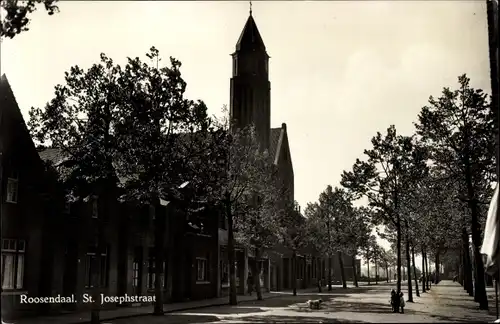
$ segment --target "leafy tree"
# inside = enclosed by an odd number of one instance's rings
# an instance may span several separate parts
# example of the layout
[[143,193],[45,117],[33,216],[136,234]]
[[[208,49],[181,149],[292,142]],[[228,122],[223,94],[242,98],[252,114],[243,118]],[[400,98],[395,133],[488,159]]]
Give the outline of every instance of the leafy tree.
[[[202,169],[207,178],[211,178],[208,200],[221,207],[228,229],[228,257],[230,280],[230,288],[229,301],[231,305],[237,305],[235,262],[235,230],[239,227],[238,222],[242,221],[248,213],[255,213],[256,209],[250,202],[257,197],[255,193],[263,178],[261,166],[269,160],[265,158],[266,153],[261,150],[257,140],[254,128],[250,126],[242,129],[236,129],[231,127],[229,119],[225,117],[216,122],[219,136],[216,142],[211,146],[219,153],[213,153],[213,157]],[[269,233],[274,234],[274,230]]]
[[365,245],[361,248],[361,256],[364,258],[367,265],[367,270],[368,284],[370,285],[371,281],[370,280],[370,262],[373,260],[375,252],[373,251],[375,250],[377,245],[376,238],[373,234],[371,234]]
[[[119,69],[113,65],[112,60],[101,53],[101,62],[92,66],[89,70],[85,71],[77,66],[72,67],[65,75],[66,84],[55,86],[55,97],[48,103],[44,109],[32,108],[30,112],[29,128],[34,138],[42,144],[50,145],[60,150],[65,159],[63,164],[57,167],[63,172],[61,180],[66,191],[72,200],[86,203],[94,197],[103,197],[97,203],[112,201],[116,191],[117,180],[113,159],[117,151],[116,138],[116,124],[118,108],[121,104],[116,86],[116,81],[119,76]],[[97,218],[97,233],[95,238],[91,232],[87,240],[97,245],[97,254],[103,247],[103,229],[102,218]],[[94,297],[99,294],[100,279],[98,273],[93,276]],[[92,322],[97,324],[99,316],[99,306],[97,302],[92,311]],[[113,204],[107,204],[98,208],[105,213],[112,212]]]
[[397,290],[401,291],[401,254],[402,228],[403,222],[401,212],[401,200],[405,193],[406,185],[420,175],[425,166],[425,160],[420,149],[415,148],[412,137],[397,135],[395,126],[391,126],[387,129],[387,133],[384,137],[379,132],[372,140],[373,148],[364,152],[368,159],[367,161],[356,160],[352,171],[343,171],[341,184],[358,198],[364,196],[368,198],[370,206],[377,210],[375,221],[375,225],[382,224],[393,227],[395,231],[398,262],[397,271],[398,275]]
[[58,0],[29,0],[25,1],[13,0],[0,0],[1,8],[3,12],[2,17],[2,22],[0,26],[0,37],[7,37],[12,38],[24,31],[28,31],[30,19],[28,16],[36,10],[37,4],[43,4],[46,11],[47,11],[50,16],[59,11],[57,4]]
[[374,262],[375,270],[375,283],[378,284],[379,276],[379,270],[378,272],[380,262],[382,261],[384,251],[381,246],[377,244],[373,246],[372,257]]
[[[160,199],[171,202],[178,202],[184,199],[179,189],[199,174],[195,170],[206,161],[202,158],[204,146],[198,143],[208,136],[210,121],[206,112],[207,108],[202,101],[196,102],[185,98],[186,83],[182,78],[180,70],[181,64],[177,59],[170,58],[170,66],[159,67],[160,57],[157,49],[153,46],[146,55],[151,60],[150,64],[144,63],[138,58],[130,59],[123,70],[118,68],[120,75],[116,82],[120,90],[121,105],[117,115],[119,119],[116,129],[117,137],[117,157],[115,164],[127,193],[121,198],[153,206],[155,213],[155,278],[162,278],[163,274],[166,214],[160,211]],[[162,287],[162,280],[155,280],[155,293],[156,299],[154,313],[163,316]]]
[[[156,206],[161,198],[169,200],[180,199],[178,189],[183,180],[194,178],[191,166],[198,161],[188,154],[187,145],[180,145],[180,133],[204,129],[207,119],[203,103],[194,103],[184,98],[185,83],[180,76],[180,63],[172,59],[172,68],[159,68],[141,62],[138,58],[129,60],[125,68],[115,65],[111,59],[102,54],[100,64],[95,64],[87,72],[76,66],[66,73],[66,85],[56,85],[55,98],[43,109],[31,109],[30,127],[36,138],[41,142],[60,149],[66,160],[65,185],[71,196],[79,200],[99,199],[99,210],[111,215],[117,206],[121,186],[126,194],[120,198]],[[157,271],[156,278],[160,278],[163,265],[163,253],[159,253],[164,237],[164,213],[157,213],[155,230]],[[157,279],[155,314],[163,314],[163,306],[161,302],[161,281]],[[102,247],[103,241],[103,225],[100,217],[98,223],[97,254]],[[158,53],[153,47],[148,55],[151,59],[158,58]],[[98,305],[93,312],[92,322],[98,322]],[[97,287],[93,293],[99,293]],[[95,281],[99,280],[97,273]]]
[[344,233],[346,241],[348,245],[347,251],[348,255],[351,255],[353,267],[354,285],[358,288],[358,282],[356,264],[356,255],[358,255],[360,250],[363,246],[366,246],[368,241],[371,234],[370,222],[371,220],[371,212],[368,208],[364,207],[357,208],[353,208],[351,216],[351,222],[345,222],[347,228],[344,229]]
[[322,232],[321,235],[327,245],[326,249],[329,260],[329,290],[331,290],[331,283],[332,261],[331,259],[335,253],[337,256],[341,272],[341,276],[343,287],[347,289],[346,282],[345,272],[342,253],[347,249],[348,235],[343,231],[347,226],[347,222],[350,222],[350,218],[352,209],[350,198],[345,190],[338,188],[333,189],[328,185],[326,189],[319,197],[319,212],[317,220],[319,223],[317,227],[318,231]]
[[[297,292],[297,275],[296,271],[297,257],[297,251],[305,247],[306,245],[311,244],[316,248],[322,249],[316,245],[319,241],[315,241],[316,235],[312,230],[311,224],[300,214],[298,207],[298,203],[295,201],[292,203],[285,204],[285,208],[282,210],[280,222],[281,232],[282,230],[281,239],[282,244],[292,251],[292,285],[293,295],[296,296]],[[316,211],[314,205],[308,204],[305,210],[305,215],[310,215]]]
[[[321,256],[328,255],[329,251],[329,238],[324,226],[324,219],[323,212],[320,207],[319,203],[315,202],[316,203],[308,203],[304,211],[306,222],[305,230],[301,231],[297,231],[300,227],[292,227],[293,223],[288,227],[289,231],[293,236],[291,237],[298,237],[306,235],[306,240],[299,238],[298,242],[306,242],[312,246]],[[329,282],[331,282],[331,271],[329,268]],[[329,266],[331,266],[331,261],[329,261]],[[319,286],[319,290],[321,291],[321,286]]]
[[450,176],[459,183],[461,188],[466,189],[459,199],[467,204],[471,216],[470,227],[475,257],[475,268],[480,270],[475,271],[475,287],[477,300],[481,309],[488,309],[488,302],[484,283],[483,262],[480,256],[481,234],[480,225],[481,221],[480,206],[481,202],[489,200],[487,189],[495,174],[495,167],[494,163],[495,149],[494,137],[490,135],[495,132],[494,114],[486,95],[481,89],[473,89],[470,85],[470,80],[465,74],[458,78],[459,88],[453,91],[448,88],[444,88],[441,97],[437,99],[430,97],[428,106],[423,107],[418,117],[419,121],[416,123],[417,133],[429,146],[436,167],[447,171]]
[[251,185],[250,186],[249,194],[243,196],[243,204],[249,206],[244,217],[237,217],[234,225],[236,241],[241,243],[246,247],[254,251],[256,262],[252,271],[258,300],[262,300],[262,294],[260,284],[260,274],[262,270],[260,261],[264,253],[272,249],[281,238],[283,234],[283,230],[281,226],[281,213],[288,212],[283,209],[282,199],[287,188],[282,188],[277,178],[277,171],[276,167],[266,151],[256,157],[257,158]]

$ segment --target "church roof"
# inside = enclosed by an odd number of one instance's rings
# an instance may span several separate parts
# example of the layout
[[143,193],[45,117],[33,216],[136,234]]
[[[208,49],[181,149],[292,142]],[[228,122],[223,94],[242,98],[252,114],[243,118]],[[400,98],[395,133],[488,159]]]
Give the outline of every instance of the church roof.
[[276,157],[276,156],[279,151],[278,147],[279,145],[279,141],[282,129],[283,128],[271,128],[270,133],[270,139],[269,154],[275,161]]
[[266,50],[265,46],[254,19],[251,14],[248,18],[246,23],[236,45],[236,51],[260,49],[265,51]]

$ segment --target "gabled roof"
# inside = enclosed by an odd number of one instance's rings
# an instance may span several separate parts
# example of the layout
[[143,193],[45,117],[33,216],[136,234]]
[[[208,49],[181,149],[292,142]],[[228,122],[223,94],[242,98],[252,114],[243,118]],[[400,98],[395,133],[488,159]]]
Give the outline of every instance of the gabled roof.
[[251,50],[257,49],[266,50],[265,46],[254,19],[251,14],[248,18],[236,45],[236,51]]
[[270,133],[270,140],[269,153],[271,157],[272,157],[275,162],[277,154],[279,152],[278,145],[279,145],[279,141],[282,130],[281,128],[271,128]]
[[55,148],[48,148],[40,150],[39,151],[39,155],[42,160],[51,162],[56,166],[62,162],[64,158],[61,149]]
[[[0,132],[7,132],[11,136],[6,136],[7,138],[11,138],[16,141],[16,146],[22,146],[17,148],[9,147],[15,143],[3,143],[3,137],[0,143],[0,148],[2,151],[6,149],[20,149],[29,152],[29,157],[35,159],[39,162],[40,160],[36,153],[36,149],[20,109],[15,98],[14,94],[5,74],[0,77]],[[34,162],[32,159],[30,163]]]
[[[270,141],[269,152],[271,156],[274,160],[274,164],[277,165],[279,160],[280,152],[282,151],[284,143],[287,143],[286,123],[282,123],[282,128],[271,128],[270,135]],[[291,164],[291,155],[289,158]],[[289,154],[289,147],[288,152]]]

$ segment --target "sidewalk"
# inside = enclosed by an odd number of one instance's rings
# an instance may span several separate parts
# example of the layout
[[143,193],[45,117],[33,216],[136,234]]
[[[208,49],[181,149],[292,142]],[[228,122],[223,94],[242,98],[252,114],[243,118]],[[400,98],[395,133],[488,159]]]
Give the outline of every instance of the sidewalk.
[[[29,318],[25,318],[13,321],[5,322],[9,324],[44,324],[48,323],[55,324],[79,324],[90,323],[90,311],[50,316],[44,316]],[[146,306],[117,308],[108,310],[101,310],[100,315],[101,322],[118,319],[150,315],[153,313],[153,305]],[[177,303],[164,304],[163,309],[165,313],[189,310],[207,307],[228,305],[228,297],[217,298],[194,301]],[[286,291],[272,292],[267,292],[263,293],[263,299],[269,299],[292,294],[291,290]],[[252,301],[256,300],[255,292],[252,296],[242,295],[237,296],[238,303]],[[306,293],[316,292],[318,288],[309,288],[297,290],[298,295]]]
[[[496,320],[496,317],[494,316],[495,306],[490,299],[489,311],[483,310],[479,310],[478,304],[474,301],[474,297],[469,296],[468,294],[459,283],[448,280],[442,280],[439,284],[433,285],[430,294],[425,294],[421,300],[426,304],[424,307],[436,321],[456,322],[461,321],[490,323]],[[419,310],[418,303],[414,303],[414,308]]]

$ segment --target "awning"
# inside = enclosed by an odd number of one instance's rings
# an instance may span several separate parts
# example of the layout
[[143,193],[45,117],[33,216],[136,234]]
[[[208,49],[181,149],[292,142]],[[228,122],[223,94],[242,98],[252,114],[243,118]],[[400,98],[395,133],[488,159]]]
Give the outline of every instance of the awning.
[[497,183],[493,197],[490,203],[485,229],[483,243],[481,249],[481,254],[485,255],[486,258],[485,263],[485,269],[487,273],[491,275],[496,273],[499,268],[498,266],[499,260],[500,254],[499,256],[500,230],[500,219],[498,216],[498,198],[499,186]]

